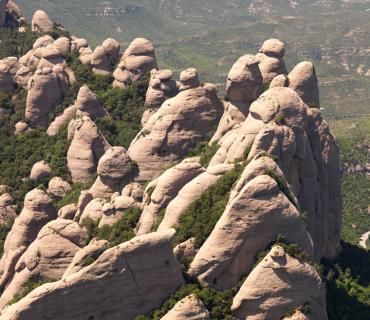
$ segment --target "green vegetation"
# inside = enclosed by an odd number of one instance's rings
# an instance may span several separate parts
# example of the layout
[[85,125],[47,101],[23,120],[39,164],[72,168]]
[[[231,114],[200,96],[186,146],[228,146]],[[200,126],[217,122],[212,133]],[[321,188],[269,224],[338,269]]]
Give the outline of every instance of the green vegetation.
[[159,320],[179,301],[191,294],[195,294],[204,304],[211,315],[211,319],[218,320],[236,320],[231,311],[232,299],[238,291],[242,283],[231,289],[222,292],[211,288],[202,288],[196,284],[188,284],[179,289],[178,291],[165,301],[161,308],[154,311],[148,316],[139,316],[134,320]]
[[243,165],[236,164],[234,169],[224,175],[216,184],[212,186],[196,200],[191,204],[183,214],[180,220],[180,225],[176,234],[176,243],[180,243],[189,239],[195,236],[195,244],[198,249],[201,246],[209,236],[217,222],[223,213],[229,198],[229,194],[233,186],[236,182],[243,170]]
[[343,213],[342,239],[356,245],[362,235],[370,230],[370,221],[368,211],[368,207],[370,204],[370,180],[363,174],[358,173],[354,174],[344,174],[342,180]]
[[330,320],[362,320],[367,319],[370,312],[370,256],[368,251],[348,243],[342,242],[342,251],[337,260],[333,263],[323,260],[325,278],[327,290],[327,307]]
[[37,39],[37,36],[31,31],[29,27],[27,27],[25,32],[20,33],[16,30],[12,28],[6,28],[2,27],[4,28],[0,28],[0,40],[1,38],[0,47],[0,60],[6,57],[13,56],[19,57],[23,55],[31,49],[35,40]]
[[13,304],[19,301],[29,294],[32,291],[42,285],[48,283],[54,282],[57,280],[49,279],[43,279],[45,280],[35,281],[31,281],[27,283],[22,291],[15,295],[13,299],[11,300],[9,304]]
[[56,208],[59,209],[67,205],[77,203],[80,195],[81,191],[89,189],[90,187],[91,186],[80,183],[74,183],[70,192],[68,192],[66,196],[62,199],[58,201],[55,205]]
[[203,167],[207,168],[211,160],[216,153],[218,151],[219,147],[217,143],[213,143],[210,147],[208,141],[203,141],[199,143],[198,143],[196,147],[193,149],[189,150],[187,157],[193,157],[200,156],[200,163]]
[[97,94],[111,117],[101,118],[96,120],[97,125],[106,138],[112,145],[121,146],[128,148],[131,142],[141,129],[141,118],[143,113],[147,108],[145,105],[145,94],[148,87],[149,77],[143,77],[142,79],[132,84],[127,89],[110,88]]
[[125,211],[122,218],[111,226],[106,225],[100,228],[98,228],[99,221],[96,222],[89,218],[84,219],[82,225],[86,227],[88,231],[88,235],[87,244],[94,238],[103,239],[109,241],[109,247],[113,247],[119,244],[127,241],[131,239],[135,236],[134,230],[139,220],[141,214],[141,210],[137,207],[132,207]]

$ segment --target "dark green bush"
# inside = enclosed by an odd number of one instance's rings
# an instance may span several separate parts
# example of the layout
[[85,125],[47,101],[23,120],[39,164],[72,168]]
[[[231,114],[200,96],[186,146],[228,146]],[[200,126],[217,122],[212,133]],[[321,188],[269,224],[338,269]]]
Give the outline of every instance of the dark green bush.
[[239,177],[243,170],[243,165],[237,164],[233,170],[227,173],[214,185],[210,188],[189,206],[180,219],[180,225],[176,234],[176,243],[180,243],[194,237],[196,239],[195,243],[198,248],[203,244],[210,234],[223,212],[229,199],[229,193]]

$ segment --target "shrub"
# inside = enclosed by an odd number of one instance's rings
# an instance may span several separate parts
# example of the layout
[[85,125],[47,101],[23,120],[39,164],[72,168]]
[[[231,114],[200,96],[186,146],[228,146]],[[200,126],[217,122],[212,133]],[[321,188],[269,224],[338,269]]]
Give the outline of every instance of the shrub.
[[198,249],[201,246],[209,236],[217,222],[223,213],[229,198],[229,194],[233,186],[236,182],[243,170],[243,166],[237,164],[234,169],[224,175],[216,184],[212,186],[203,194],[189,206],[180,219],[180,225],[176,234],[176,243],[181,243],[195,236],[195,244]]
[[57,280],[49,279],[43,279],[45,280],[36,281],[32,281],[28,282],[22,291],[15,295],[13,299],[11,300],[9,304],[13,304],[21,300],[22,299],[35,289],[40,286],[47,283],[54,282]]

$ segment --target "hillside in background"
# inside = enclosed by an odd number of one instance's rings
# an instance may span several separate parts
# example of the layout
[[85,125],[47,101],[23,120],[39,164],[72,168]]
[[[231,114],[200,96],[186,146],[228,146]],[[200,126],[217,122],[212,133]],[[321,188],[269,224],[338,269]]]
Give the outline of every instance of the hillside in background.
[[125,46],[136,37],[146,37],[154,43],[160,67],[178,71],[191,66],[197,67],[204,80],[223,84],[230,65],[241,55],[247,52],[253,53],[261,46],[261,40],[273,37],[281,39],[287,44],[287,55],[286,59],[289,69],[299,61],[309,59],[315,63],[320,81],[322,105],[326,116],[333,119],[362,116],[369,113],[370,93],[368,89],[370,85],[370,0],[350,1],[295,1],[233,0],[229,1],[217,0],[190,0],[186,1],[172,0],[129,1],[69,0],[64,1],[48,0],[20,0],[19,2],[27,18],[31,18],[35,8],[45,9],[54,20],[60,22],[75,34],[87,38],[93,47],[110,35]]

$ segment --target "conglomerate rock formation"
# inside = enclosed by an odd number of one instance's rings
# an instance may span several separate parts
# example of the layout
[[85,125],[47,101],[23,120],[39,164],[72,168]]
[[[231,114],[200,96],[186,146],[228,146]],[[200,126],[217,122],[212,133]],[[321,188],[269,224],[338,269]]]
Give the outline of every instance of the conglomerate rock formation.
[[[62,160],[55,165],[54,154],[44,155],[50,165],[38,156],[22,181],[26,185],[40,182],[44,185],[27,193],[23,208],[15,203],[21,191],[1,186],[0,203],[0,222],[5,225],[14,222],[4,244],[4,252],[0,262],[0,320],[77,319],[117,319],[134,320],[137,316],[150,314],[159,308],[163,320],[177,319],[200,320],[212,319],[211,299],[202,298],[203,289],[213,293],[232,288],[233,302],[226,312],[239,320],[311,319],[326,320],[325,286],[312,264],[322,258],[333,259],[339,254],[342,213],[338,144],[321,114],[318,84],[314,64],[302,61],[289,74],[284,63],[285,45],[278,38],[265,41],[257,55],[244,54],[233,64],[226,81],[226,99],[221,100],[214,85],[201,83],[197,68],[188,68],[177,77],[172,71],[158,68],[153,44],[148,39],[136,38],[121,55],[121,44],[110,38],[93,50],[85,39],[62,33],[44,11],[36,11],[31,27],[37,36],[32,48],[21,57],[8,57],[0,61],[0,91],[17,97],[16,87],[22,87],[27,96],[24,117],[17,119],[14,132],[20,140],[37,127],[47,128],[48,142],[57,139],[61,127],[68,125],[68,140],[58,140],[65,149]],[[70,54],[79,66],[91,71],[90,77],[112,74],[109,94],[138,95],[131,92],[133,82],[145,80],[150,75],[147,92],[140,93],[143,105],[130,146],[111,145],[104,136],[118,134],[108,129],[126,130],[127,124],[115,127],[117,114],[108,114],[115,106],[104,104],[104,94],[90,90],[96,83],[85,84],[71,71]],[[16,11],[10,1],[0,0],[0,26],[4,26]],[[60,113],[50,118],[71,88],[74,94]],[[185,283],[198,289],[173,296]],[[289,251],[290,244],[301,251],[302,255]],[[283,238],[285,247],[273,244]],[[305,315],[303,306],[311,309],[311,315]],[[130,117],[128,110],[117,110],[125,116]],[[256,263],[262,251],[264,258]]]

